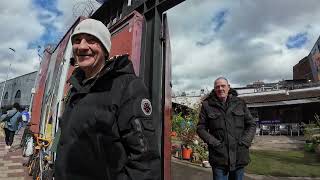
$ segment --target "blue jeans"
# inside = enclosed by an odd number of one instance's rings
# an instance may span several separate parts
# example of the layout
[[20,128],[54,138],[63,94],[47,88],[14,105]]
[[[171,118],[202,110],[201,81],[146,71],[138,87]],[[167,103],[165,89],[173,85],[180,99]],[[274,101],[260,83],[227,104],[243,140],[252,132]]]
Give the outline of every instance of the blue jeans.
[[244,168],[239,168],[233,171],[229,171],[224,169],[225,168],[214,168],[214,167],[212,168],[213,172],[213,180],[243,180],[244,178]]

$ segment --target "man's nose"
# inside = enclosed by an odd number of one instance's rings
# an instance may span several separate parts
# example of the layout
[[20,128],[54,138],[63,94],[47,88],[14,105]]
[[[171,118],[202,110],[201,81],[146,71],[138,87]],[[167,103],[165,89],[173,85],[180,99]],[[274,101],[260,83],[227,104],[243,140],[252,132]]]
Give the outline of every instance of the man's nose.
[[85,39],[81,39],[79,46],[79,49],[88,49],[88,44],[86,40]]

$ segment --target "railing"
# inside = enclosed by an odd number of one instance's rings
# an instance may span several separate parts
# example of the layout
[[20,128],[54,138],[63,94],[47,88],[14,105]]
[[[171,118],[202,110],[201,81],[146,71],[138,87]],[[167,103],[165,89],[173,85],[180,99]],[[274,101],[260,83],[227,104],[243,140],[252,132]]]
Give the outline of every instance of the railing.
[[286,135],[291,136],[295,135],[300,136],[303,132],[303,126],[302,126],[297,123],[280,123],[278,124],[262,124],[258,125],[256,133],[256,135]]

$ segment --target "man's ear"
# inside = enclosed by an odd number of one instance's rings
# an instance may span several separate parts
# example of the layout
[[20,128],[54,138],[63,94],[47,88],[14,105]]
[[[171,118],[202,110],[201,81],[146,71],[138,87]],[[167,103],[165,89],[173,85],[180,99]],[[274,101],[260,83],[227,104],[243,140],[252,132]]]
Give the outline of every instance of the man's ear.
[[106,54],[105,52],[105,60],[108,61],[109,59],[109,55],[108,51],[105,50]]

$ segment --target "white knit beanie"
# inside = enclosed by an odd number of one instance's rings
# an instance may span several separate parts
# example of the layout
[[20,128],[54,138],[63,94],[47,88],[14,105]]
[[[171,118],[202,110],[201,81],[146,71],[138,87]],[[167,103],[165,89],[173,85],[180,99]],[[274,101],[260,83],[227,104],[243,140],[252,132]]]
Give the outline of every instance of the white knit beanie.
[[107,27],[100,21],[93,19],[86,19],[82,21],[75,27],[75,28],[71,36],[71,40],[75,35],[83,33],[89,34],[97,38],[102,44],[108,52],[109,53],[110,53],[111,45],[111,36],[109,31]]

